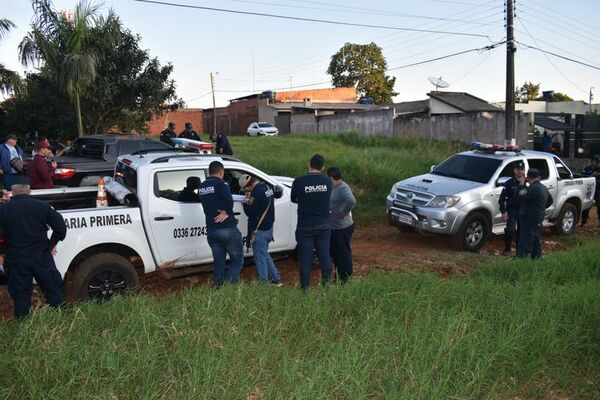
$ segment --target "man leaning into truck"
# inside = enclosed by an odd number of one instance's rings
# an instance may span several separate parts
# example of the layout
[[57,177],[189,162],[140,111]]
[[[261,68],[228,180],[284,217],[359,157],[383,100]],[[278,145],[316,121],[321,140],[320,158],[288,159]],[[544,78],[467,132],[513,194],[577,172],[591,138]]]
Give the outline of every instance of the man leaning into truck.
[[243,251],[242,236],[236,225],[233,209],[233,199],[228,184],[223,180],[224,174],[224,165],[218,161],[214,161],[209,164],[209,176],[199,187],[198,191],[206,219],[207,231],[207,239],[213,255],[214,279],[215,286],[219,287],[225,282],[226,256],[230,256],[228,282],[237,283],[243,262]]
[[503,255],[508,256],[511,254],[511,250],[513,239],[516,239],[518,247],[519,233],[518,217],[521,201],[518,192],[520,186],[524,185],[525,181],[525,167],[523,161],[518,161],[513,170],[514,176],[505,183],[499,198],[499,205],[503,220],[506,224],[504,240],[505,244],[504,248]]
[[[14,304],[14,315],[16,319],[24,318],[29,314],[33,284],[34,277],[51,307],[59,307],[64,301],[61,291],[62,279],[61,275],[57,269],[53,258],[56,244],[65,238],[67,229],[63,217],[48,204],[40,200],[32,198],[29,185],[14,184],[12,188],[12,199],[6,204],[0,206],[0,227],[4,233],[6,241],[6,259],[8,267],[8,289]],[[49,240],[47,235],[48,227],[52,228],[52,234]]]

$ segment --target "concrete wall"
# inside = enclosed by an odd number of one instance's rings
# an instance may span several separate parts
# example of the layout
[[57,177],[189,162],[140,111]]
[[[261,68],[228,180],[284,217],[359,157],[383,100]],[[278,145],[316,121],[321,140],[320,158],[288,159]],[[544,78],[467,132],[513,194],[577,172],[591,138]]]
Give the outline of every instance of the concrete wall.
[[[394,109],[388,109],[386,110],[368,111],[364,112],[344,113],[317,117],[317,132],[322,133],[334,133],[355,132],[365,135],[392,136],[394,128]],[[291,117],[294,119],[295,115]]]
[[[473,115],[442,115],[419,118],[397,118],[394,122],[394,136],[445,140],[455,140],[467,143],[478,141],[503,144],[505,135],[505,113],[482,113]],[[517,145],[526,148],[527,142],[528,119],[525,114],[517,113],[515,127]]]
[[458,109],[440,101],[432,97],[431,96],[430,101],[430,115],[441,114],[460,114],[463,112]]
[[290,127],[290,131],[293,133],[318,133],[319,129],[316,116],[313,114],[305,113],[307,114],[292,114],[291,118]]

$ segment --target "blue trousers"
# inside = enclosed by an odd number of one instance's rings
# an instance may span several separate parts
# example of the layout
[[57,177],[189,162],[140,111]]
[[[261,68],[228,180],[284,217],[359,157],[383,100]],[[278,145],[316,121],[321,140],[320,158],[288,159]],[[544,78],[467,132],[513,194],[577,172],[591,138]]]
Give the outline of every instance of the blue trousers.
[[34,278],[44,294],[46,299],[50,306],[57,307],[61,305],[64,301],[61,290],[62,278],[54,263],[52,255],[41,257],[34,257],[28,260],[14,260],[8,262],[8,290],[14,304],[14,315],[16,319],[23,318],[29,314],[31,303],[31,298]]
[[[238,281],[243,262],[243,246],[241,234],[237,227],[213,230],[208,233],[207,239],[213,255],[213,264],[214,270],[213,274],[215,286],[220,287],[226,280],[233,284]],[[228,254],[230,258],[228,275],[225,274],[226,266],[226,258]]]
[[310,287],[310,276],[312,264],[313,249],[316,249],[317,257],[319,261],[321,269],[321,279],[324,286],[330,281],[331,275],[330,245],[331,229],[299,229],[295,231],[298,248],[298,252],[300,263],[300,278],[301,288],[305,290]]
[[260,281],[264,283],[268,283],[270,279],[276,282],[282,281],[280,275],[268,251],[269,244],[273,239],[273,228],[266,230],[257,230],[255,240],[252,246],[256,270]]

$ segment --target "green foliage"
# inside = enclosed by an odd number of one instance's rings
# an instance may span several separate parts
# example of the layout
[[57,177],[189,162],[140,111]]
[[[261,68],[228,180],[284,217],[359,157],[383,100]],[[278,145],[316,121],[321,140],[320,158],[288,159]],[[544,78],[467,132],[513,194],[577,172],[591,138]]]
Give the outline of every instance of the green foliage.
[[346,43],[337,53],[333,55],[327,71],[332,77],[332,82],[335,87],[356,87],[361,96],[372,97],[376,104],[381,104],[392,103],[392,97],[399,94],[393,91],[396,78],[385,75],[387,68],[387,63],[383,55],[381,48],[374,43],[365,45]]
[[[20,87],[20,76],[14,71],[8,69],[0,62],[0,93],[9,94],[14,91],[18,91]],[[16,26],[11,20],[4,18],[0,18],[0,41]]]
[[525,103],[531,100],[537,100],[539,96],[540,90],[540,84],[534,84],[531,82],[525,82],[522,87],[517,87],[515,94],[515,98],[517,102]]
[[88,303],[57,311],[49,309],[36,311],[27,321],[0,324],[0,397],[5,398],[93,398],[298,399],[461,399],[555,398],[588,399],[600,398],[600,330],[600,245],[595,242],[567,252],[555,253],[539,261],[501,260],[471,277],[455,276],[444,278],[428,273],[377,273],[342,286],[334,285],[327,290],[316,288],[305,294],[293,287],[274,288],[252,283],[215,290],[202,286],[161,300],[146,295],[118,298],[104,304]]
[[573,101],[573,98],[563,93],[559,92],[554,92],[550,98],[545,98],[541,97],[540,100],[545,100],[551,102],[556,102]]
[[362,221],[381,220],[385,213],[385,199],[394,183],[408,177],[428,172],[432,164],[438,164],[451,155],[466,148],[464,144],[454,142],[411,139],[387,138],[354,134],[334,135],[291,135],[275,137],[229,137],[236,156],[249,163],[273,175],[296,177],[306,173],[308,161],[313,154],[320,153],[325,157],[326,167],[336,166],[340,168],[344,178],[351,186],[357,199],[355,217]]

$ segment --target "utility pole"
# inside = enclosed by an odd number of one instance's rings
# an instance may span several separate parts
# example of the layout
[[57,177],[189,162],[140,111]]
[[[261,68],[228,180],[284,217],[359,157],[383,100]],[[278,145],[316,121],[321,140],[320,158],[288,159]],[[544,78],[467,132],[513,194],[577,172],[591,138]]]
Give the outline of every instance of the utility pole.
[[514,0],[506,0],[506,26],[507,30],[506,55],[506,89],[505,112],[505,145],[514,144],[515,140],[515,103],[514,92],[515,88],[514,77],[514,53],[516,52],[516,48],[514,38],[514,23],[513,19],[514,15]]
[[289,77],[290,85],[290,103],[291,101],[290,109],[290,113],[292,112],[293,102],[293,91],[292,76]]
[[253,90],[253,94],[256,90],[255,89],[255,66],[254,49],[252,52],[252,72]]
[[595,89],[594,87],[590,87],[589,92],[589,110],[590,114],[592,112],[592,108],[593,92],[591,92]]
[[214,77],[212,72],[211,71],[210,76],[211,87],[213,106],[213,136],[217,137],[216,136],[217,132],[217,128],[216,123],[217,123],[216,108],[215,96],[214,81]]

